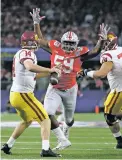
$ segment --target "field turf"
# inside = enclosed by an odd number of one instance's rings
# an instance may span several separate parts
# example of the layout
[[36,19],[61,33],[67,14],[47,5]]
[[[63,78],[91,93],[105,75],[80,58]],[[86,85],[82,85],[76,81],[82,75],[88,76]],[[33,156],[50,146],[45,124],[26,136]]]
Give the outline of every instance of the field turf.
[[[60,152],[62,154],[62,158],[57,158],[62,160],[67,159],[106,159],[122,159],[122,150],[117,150],[113,148],[116,144],[116,142],[108,128],[103,128],[97,127],[99,128],[80,127],[82,128],[72,128],[70,134],[70,141],[72,142],[72,146]],[[41,146],[40,139],[40,129],[38,128],[28,128],[23,134],[16,142],[12,150],[13,155],[5,155],[3,152],[1,155],[1,159],[10,159],[14,160],[15,159],[43,159],[45,158],[40,158],[40,154],[39,156]],[[82,121],[104,121],[103,114],[75,114],[75,120]],[[6,127],[1,129],[1,140],[2,144],[6,142],[11,134],[13,130],[13,128]],[[9,114],[5,114],[1,116],[1,120],[4,121],[12,121],[19,120],[18,116],[15,114],[7,115]],[[55,147],[57,143],[56,138],[51,133],[51,148]]]

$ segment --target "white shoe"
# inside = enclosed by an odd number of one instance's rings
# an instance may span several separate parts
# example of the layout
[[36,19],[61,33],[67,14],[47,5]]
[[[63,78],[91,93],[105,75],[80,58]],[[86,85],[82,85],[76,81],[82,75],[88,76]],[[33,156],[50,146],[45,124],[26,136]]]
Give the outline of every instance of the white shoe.
[[54,148],[51,150],[62,150],[69,147],[70,145],[71,147],[71,142],[70,141],[66,139],[67,140],[63,140]]

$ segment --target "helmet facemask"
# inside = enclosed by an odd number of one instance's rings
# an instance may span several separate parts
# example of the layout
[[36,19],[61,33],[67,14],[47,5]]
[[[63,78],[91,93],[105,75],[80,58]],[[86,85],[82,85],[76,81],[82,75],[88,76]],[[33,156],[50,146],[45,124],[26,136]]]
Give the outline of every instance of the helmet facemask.
[[77,46],[77,43],[75,42],[67,41],[63,41],[61,44],[62,49],[66,52],[71,52],[75,50],[76,50]]
[[36,41],[29,40],[31,41],[23,41],[22,44],[21,44],[23,49],[34,49],[35,51],[38,50],[38,45]]
[[104,42],[104,46],[103,50],[108,51],[106,50],[111,50],[115,48],[116,48],[117,44],[117,37],[116,36],[112,34],[108,34],[107,36],[107,40]]

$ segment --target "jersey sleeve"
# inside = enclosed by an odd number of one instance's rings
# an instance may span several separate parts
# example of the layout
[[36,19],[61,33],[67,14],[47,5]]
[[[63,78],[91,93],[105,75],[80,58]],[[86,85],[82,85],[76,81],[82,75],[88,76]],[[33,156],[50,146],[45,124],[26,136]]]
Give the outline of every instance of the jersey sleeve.
[[61,45],[59,41],[55,40],[50,40],[48,44],[49,44],[50,49],[53,50],[56,48],[60,47],[60,45]]
[[112,61],[112,57],[110,53],[103,53],[100,58],[100,63],[103,64],[101,63]]
[[33,61],[34,62],[35,55],[32,51],[28,50],[22,50],[19,54],[19,59],[21,64],[23,64],[24,61],[28,59]]
[[81,56],[88,53],[89,51],[88,47],[84,46],[82,47],[80,47],[80,52]]

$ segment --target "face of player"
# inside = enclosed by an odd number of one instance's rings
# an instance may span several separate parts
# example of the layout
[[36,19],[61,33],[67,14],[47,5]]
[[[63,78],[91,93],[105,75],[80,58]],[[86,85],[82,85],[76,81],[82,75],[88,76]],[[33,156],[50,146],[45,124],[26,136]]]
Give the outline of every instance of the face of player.
[[61,44],[62,49],[67,53],[74,52],[72,51],[76,50],[77,46],[76,42],[65,41],[64,40]]
[[23,46],[22,44],[22,48],[30,49],[34,49],[34,51],[37,51],[38,50],[38,46],[36,41],[30,41],[32,40],[26,42],[25,41]]

